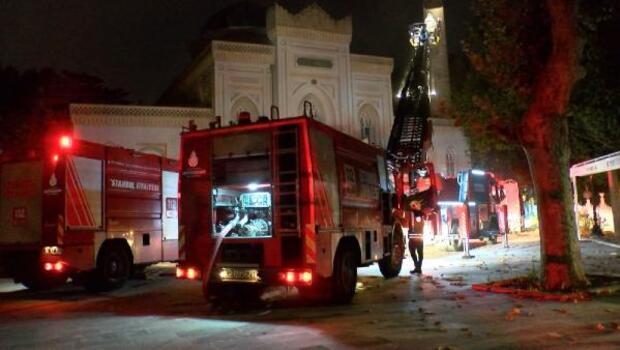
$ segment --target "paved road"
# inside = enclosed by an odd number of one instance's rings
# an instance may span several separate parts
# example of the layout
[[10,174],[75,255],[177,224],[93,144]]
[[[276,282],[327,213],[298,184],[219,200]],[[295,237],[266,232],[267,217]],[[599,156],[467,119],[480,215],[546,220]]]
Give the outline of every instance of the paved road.
[[[437,250],[425,262],[425,276],[409,276],[409,260],[398,278],[383,281],[376,267],[360,269],[361,283],[353,303],[347,306],[335,306],[288,301],[276,303],[268,307],[230,305],[226,308],[214,310],[204,303],[197,283],[173,280],[171,266],[164,265],[151,269],[147,280],[133,280],[126,287],[110,293],[93,295],[72,287],[45,293],[8,289],[6,284],[0,286],[0,349],[38,348],[47,349],[90,348],[103,349],[135,348],[282,349],[345,349],[349,348],[390,349],[576,349],[620,349],[620,297],[600,297],[592,301],[575,303],[555,303],[520,300],[507,296],[474,292],[470,283],[502,279],[535,272],[538,267],[538,243],[535,236],[531,234],[515,240],[509,250],[498,245],[481,247],[472,251],[474,259],[462,259],[462,253],[439,254]],[[620,253],[617,249],[583,241],[582,250],[588,271],[620,275]]]

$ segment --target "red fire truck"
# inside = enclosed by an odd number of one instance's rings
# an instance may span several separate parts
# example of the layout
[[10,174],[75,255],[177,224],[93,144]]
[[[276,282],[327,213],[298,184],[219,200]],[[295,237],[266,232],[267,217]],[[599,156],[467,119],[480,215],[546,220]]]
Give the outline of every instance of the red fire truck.
[[76,140],[66,135],[48,140],[39,157],[32,153],[29,157],[6,157],[0,164],[0,259],[4,267],[16,281],[32,288],[46,287],[66,282],[69,277],[76,281],[84,282],[88,288],[107,289],[121,285],[131,272],[156,262],[176,259],[178,255],[178,190],[178,171],[175,161],[126,149]]
[[444,179],[444,190],[439,195],[438,207],[440,207],[439,236],[451,249],[462,250],[465,239],[487,239],[494,243],[508,230],[507,221],[506,205],[502,204],[506,197],[502,186],[503,182],[496,179],[495,175],[491,172],[475,169],[461,171],[456,178]]
[[182,134],[182,169],[180,185],[180,233],[178,277],[202,281],[207,296],[225,297],[227,293],[238,291],[244,287],[262,287],[278,285],[297,287],[302,295],[329,295],[336,301],[347,302],[354,296],[357,279],[357,267],[377,263],[386,278],[397,276],[401,268],[404,249],[404,240],[401,226],[392,224],[391,201],[384,151],[307,117],[297,117],[279,120],[263,120],[255,123],[187,132]]

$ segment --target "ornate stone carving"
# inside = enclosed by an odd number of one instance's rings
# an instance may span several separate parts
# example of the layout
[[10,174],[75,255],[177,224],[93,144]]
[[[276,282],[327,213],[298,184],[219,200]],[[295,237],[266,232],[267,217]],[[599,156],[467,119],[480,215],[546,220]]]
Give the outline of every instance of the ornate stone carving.
[[185,126],[189,120],[194,120],[198,123],[202,123],[207,124],[209,120],[213,117],[211,109],[205,108],[192,108],[170,107],[148,106],[124,105],[73,104],[71,104],[69,108],[72,121],[77,124],[83,125],[104,126],[131,126],[178,127]]
[[352,34],[352,23],[351,16],[347,16],[339,20],[334,19],[325,11],[315,3],[312,4],[296,14],[291,13],[277,3],[274,7],[272,17],[268,19],[267,27],[276,26],[280,26],[320,30],[343,34]]
[[345,45],[349,45],[351,41],[351,34],[343,34],[310,29],[279,26],[278,27],[269,32],[270,37],[286,37],[304,40],[324,42],[331,42]]
[[215,61],[224,62],[233,62],[261,64],[274,64],[275,60],[275,47],[268,45],[221,41],[212,41],[211,46],[212,54]]
[[339,20],[334,19],[318,5],[314,3],[296,14],[292,14],[282,7],[276,4],[268,13],[267,22],[267,30],[269,38],[274,42],[276,37],[290,37],[307,40],[312,40],[345,43],[350,43],[352,32],[352,23],[350,15]]

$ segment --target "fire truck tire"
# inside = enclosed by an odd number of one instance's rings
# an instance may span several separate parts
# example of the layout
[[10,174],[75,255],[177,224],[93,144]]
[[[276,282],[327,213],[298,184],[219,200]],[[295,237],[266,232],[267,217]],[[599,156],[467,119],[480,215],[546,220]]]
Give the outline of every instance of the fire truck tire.
[[395,225],[393,232],[393,243],[390,251],[390,255],[386,256],[379,261],[379,268],[383,276],[387,279],[396,277],[400,272],[402,268],[402,264],[404,256],[405,250],[405,246],[403,233],[401,228],[399,225]]
[[132,268],[130,259],[124,247],[120,244],[109,244],[103,247],[97,260],[97,267],[90,278],[86,285],[87,289],[95,291],[107,291],[122,286],[130,275]]
[[334,263],[334,270],[332,278],[332,299],[335,303],[342,304],[351,302],[354,295],[357,282],[357,257],[354,251],[343,246],[344,249],[339,249],[336,255]]

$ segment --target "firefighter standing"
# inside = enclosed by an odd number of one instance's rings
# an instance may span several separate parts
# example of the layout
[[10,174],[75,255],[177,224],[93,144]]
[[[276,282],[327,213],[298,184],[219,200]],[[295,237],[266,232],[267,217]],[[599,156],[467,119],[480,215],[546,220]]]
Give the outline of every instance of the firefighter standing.
[[415,206],[419,206],[418,202],[412,202],[412,207],[413,211],[412,216],[413,221],[410,227],[408,235],[408,245],[409,249],[414,265],[415,269],[410,271],[411,274],[421,274],[422,272],[423,251],[424,247],[423,233],[424,221],[421,216],[417,216],[422,212],[418,209],[414,209]]
[[424,250],[423,232],[425,219],[427,215],[427,211],[432,210],[429,204],[433,201],[428,197],[432,195],[431,188],[431,182],[426,169],[418,169],[413,175],[414,184],[411,195],[406,198],[406,207],[411,211],[410,226],[408,236],[409,240],[408,244],[410,253],[415,267],[410,273],[415,274],[422,274],[423,248]]

